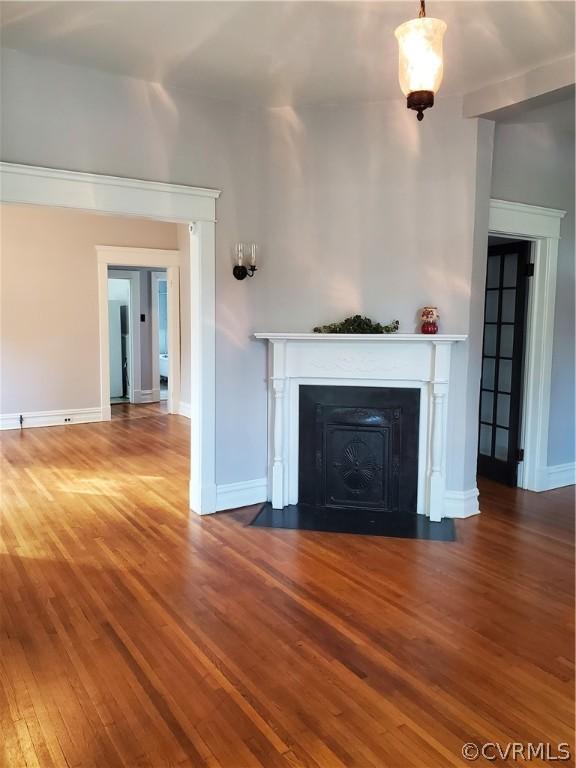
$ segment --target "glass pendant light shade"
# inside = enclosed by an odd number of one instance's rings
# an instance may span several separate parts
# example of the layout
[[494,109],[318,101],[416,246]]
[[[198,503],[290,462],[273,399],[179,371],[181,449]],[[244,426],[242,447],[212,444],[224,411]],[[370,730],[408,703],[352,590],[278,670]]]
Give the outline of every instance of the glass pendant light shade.
[[[443,37],[447,27],[444,21],[424,16],[403,23],[394,31],[399,45],[399,80],[402,91],[408,98],[408,106],[419,111],[418,118],[423,119],[421,110],[433,105],[434,95],[439,89],[443,75],[443,54],[442,49]],[[422,94],[414,99],[412,94]]]

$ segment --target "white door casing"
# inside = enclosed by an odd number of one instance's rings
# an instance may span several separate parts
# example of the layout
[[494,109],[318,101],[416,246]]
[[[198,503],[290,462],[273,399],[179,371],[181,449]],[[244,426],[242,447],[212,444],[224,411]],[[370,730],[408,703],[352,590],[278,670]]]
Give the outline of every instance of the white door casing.
[[[99,278],[100,367],[100,384],[102,415],[103,420],[111,419],[109,381],[109,371],[106,363],[109,359],[107,288],[108,267],[111,265],[156,268],[165,267],[168,287],[169,363],[168,413],[178,413],[180,388],[179,277],[181,256],[180,251],[126,247],[104,246],[96,246],[96,250]],[[139,331],[140,315],[140,272],[118,271],[119,276],[134,276],[134,291],[138,291],[138,301],[131,304],[131,321],[134,329],[133,346],[137,353],[133,355],[134,363],[134,386],[132,390],[131,402],[140,401],[141,384]],[[106,296],[102,294],[104,283],[103,273],[106,273]],[[173,371],[174,376],[172,381],[170,375]],[[102,313],[106,313],[106,317],[102,318]]]
[[492,199],[490,203],[489,222],[489,233],[500,236],[515,237],[532,242],[532,260],[534,264],[534,274],[529,285],[526,325],[523,383],[523,410],[521,430],[521,439],[525,459],[519,464],[518,485],[528,490],[539,491],[548,490],[548,439],[557,266],[561,219],[565,216],[565,211],[520,203]]

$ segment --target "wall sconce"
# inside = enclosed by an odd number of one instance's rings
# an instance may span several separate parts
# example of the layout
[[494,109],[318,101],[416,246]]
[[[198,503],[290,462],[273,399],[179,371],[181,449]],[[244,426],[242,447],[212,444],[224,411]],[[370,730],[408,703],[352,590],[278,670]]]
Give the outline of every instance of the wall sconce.
[[[243,280],[248,276],[253,277],[257,270],[256,261],[256,251],[257,247],[255,243],[248,245],[241,243],[236,243],[236,263],[233,269],[233,276],[238,280]],[[249,251],[249,264],[245,266],[244,262],[247,257],[244,254]]]

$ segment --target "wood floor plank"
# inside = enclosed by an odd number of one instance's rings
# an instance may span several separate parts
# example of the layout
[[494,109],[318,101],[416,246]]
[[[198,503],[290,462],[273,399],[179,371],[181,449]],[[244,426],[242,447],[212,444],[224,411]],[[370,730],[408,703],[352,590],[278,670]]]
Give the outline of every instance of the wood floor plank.
[[257,507],[200,518],[187,511],[189,422],[156,405],[136,406],[113,406],[113,422],[5,432],[1,436],[2,507],[0,553],[0,727],[6,768],[259,768],[437,768],[462,765],[461,748],[466,741],[569,742],[574,753],[574,606],[573,487],[536,495],[486,482],[481,485],[482,516],[457,522],[457,541],[445,543],[247,527]]

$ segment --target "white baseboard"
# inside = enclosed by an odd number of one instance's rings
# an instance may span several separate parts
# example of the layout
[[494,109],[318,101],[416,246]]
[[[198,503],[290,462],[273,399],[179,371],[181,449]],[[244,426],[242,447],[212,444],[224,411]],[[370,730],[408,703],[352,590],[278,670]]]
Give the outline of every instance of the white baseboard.
[[135,404],[142,404],[156,402],[160,402],[160,389],[140,390],[134,390],[134,394],[133,399]]
[[190,404],[182,401],[179,404],[177,412],[178,414],[187,418],[191,418],[191,408]]
[[538,474],[538,491],[545,491],[576,484],[576,463],[573,462],[564,464],[547,466],[541,469]]
[[[268,482],[266,477],[252,480],[217,486],[216,501],[216,511],[223,511],[266,502],[268,498]],[[478,489],[474,488],[467,491],[445,491],[444,516],[452,518],[466,518],[480,513],[478,502]]]
[[[79,409],[75,409],[56,411],[44,411],[7,414],[0,414],[0,430],[6,430],[25,428],[58,426],[83,423],[98,422],[103,420],[102,408]],[[23,422],[20,426],[20,414],[23,418]]]
[[480,513],[478,501],[478,489],[474,488],[466,491],[445,491],[444,502],[444,517],[453,518],[466,518]]
[[228,510],[265,502],[268,496],[268,486],[267,477],[222,485],[218,485],[216,491],[216,511],[221,511]]

